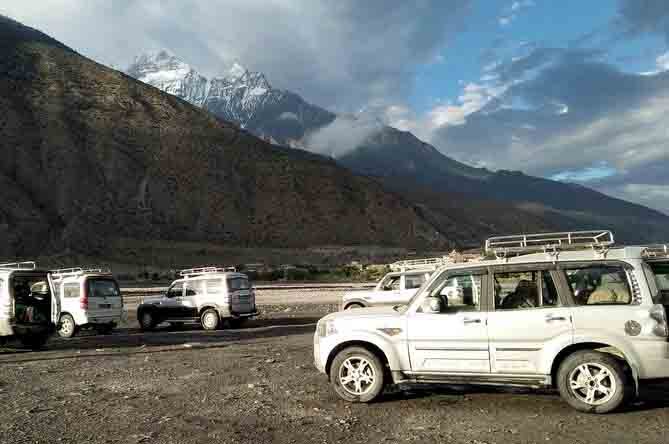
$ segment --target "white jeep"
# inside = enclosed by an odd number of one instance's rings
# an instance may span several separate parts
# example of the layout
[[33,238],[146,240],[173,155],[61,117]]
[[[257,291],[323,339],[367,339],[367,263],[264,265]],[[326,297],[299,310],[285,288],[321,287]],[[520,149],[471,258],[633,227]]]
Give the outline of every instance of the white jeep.
[[255,301],[255,291],[252,287],[247,276],[230,268],[212,267],[201,267],[180,271],[182,278],[174,281],[165,294],[159,299],[152,301],[145,301],[138,306],[137,317],[142,330],[151,330],[161,323],[166,322],[175,325],[200,323],[205,330],[215,330],[220,328],[225,320],[229,326],[240,327],[246,320],[259,315]]
[[[669,249],[665,246],[616,246],[609,230],[496,237],[486,241],[486,252],[494,257],[476,263],[450,264],[441,267],[406,305],[361,309],[330,314],[319,321],[314,339],[315,366],[327,374],[336,393],[349,402],[367,402],[377,398],[386,384],[417,383],[476,384],[557,388],[565,401],[578,410],[597,413],[612,411],[636,394],[643,381],[669,377],[669,343],[665,304],[669,304]],[[463,291],[451,291],[455,286]]]
[[411,299],[416,292],[429,278],[431,274],[440,266],[448,262],[448,258],[430,258],[428,259],[415,259],[396,262],[390,265],[392,271],[384,276],[372,290],[358,290],[346,292],[342,297],[340,308],[344,310],[375,306],[405,304]]

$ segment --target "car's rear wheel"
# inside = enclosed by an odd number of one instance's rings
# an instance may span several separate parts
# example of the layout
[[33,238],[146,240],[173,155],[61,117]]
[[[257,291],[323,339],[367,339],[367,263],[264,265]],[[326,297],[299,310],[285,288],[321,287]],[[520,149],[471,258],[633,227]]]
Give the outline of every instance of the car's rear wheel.
[[343,399],[350,402],[370,402],[377,398],[383,390],[385,370],[383,364],[375,354],[362,347],[350,347],[339,352],[333,361],[330,370],[330,379],[335,392]]
[[212,309],[207,309],[202,313],[201,317],[201,321],[202,327],[206,330],[215,330],[219,328],[220,322],[220,318],[216,310]]
[[364,307],[362,304],[358,303],[351,303],[345,307],[345,310],[356,309],[362,308]]
[[582,412],[595,413],[608,413],[619,407],[625,400],[631,389],[628,376],[625,370],[625,365],[618,359],[610,354],[594,351],[579,351],[567,357],[558,370],[557,385],[563,399],[574,408]]
[[145,331],[149,331],[154,329],[156,325],[156,319],[151,311],[143,311],[139,313],[138,318],[141,330]]
[[76,324],[73,318],[70,314],[62,314],[60,318],[58,331],[58,335],[63,338],[71,338],[76,334],[77,328]]

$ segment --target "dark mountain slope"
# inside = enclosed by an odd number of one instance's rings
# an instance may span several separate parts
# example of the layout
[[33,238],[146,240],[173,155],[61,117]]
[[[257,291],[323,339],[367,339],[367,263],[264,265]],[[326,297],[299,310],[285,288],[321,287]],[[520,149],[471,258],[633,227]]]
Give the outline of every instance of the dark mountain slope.
[[0,17],[0,148],[4,158],[0,166],[0,182],[4,197],[0,212],[0,254],[6,256],[35,254],[37,248],[59,251],[63,248],[105,255],[110,239],[125,238],[227,243],[239,245],[298,246],[324,244],[443,245],[448,242],[403,199],[385,191],[377,181],[356,176],[332,161],[298,150],[277,148],[177,98],[85,58],[43,34]]
[[[535,225],[532,221],[553,229],[570,229],[609,228],[615,231],[619,239],[631,242],[654,242],[669,239],[669,217],[652,209],[611,197],[585,187],[526,175],[519,172],[502,171],[494,172],[484,169],[473,168],[446,157],[433,147],[421,141],[410,133],[386,127],[381,131],[367,139],[362,146],[337,159],[339,163],[358,173],[379,178],[390,189],[397,191],[416,202],[427,201],[427,206],[442,214],[444,205],[437,203],[437,199],[417,194],[416,189],[428,190],[443,193],[443,198],[449,200],[450,215],[461,213],[478,214],[478,220],[485,226],[503,227],[508,225],[509,213],[525,218],[528,228]],[[483,209],[480,214],[476,213],[475,208]]]

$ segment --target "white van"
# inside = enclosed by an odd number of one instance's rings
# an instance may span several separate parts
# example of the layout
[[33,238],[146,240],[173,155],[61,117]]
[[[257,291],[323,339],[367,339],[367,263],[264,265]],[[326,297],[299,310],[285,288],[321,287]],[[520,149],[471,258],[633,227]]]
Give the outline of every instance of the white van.
[[23,345],[33,348],[39,348],[44,345],[55,329],[59,316],[59,303],[58,298],[52,297],[53,289],[47,270],[38,270],[34,262],[19,262],[21,263],[0,264],[0,344],[4,343],[11,339],[18,339]]
[[56,296],[60,300],[61,310],[57,333],[62,337],[67,338],[73,337],[81,328],[92,328],[103,334],[109,333],[121,322],[123,313],[123,305],[122,296],[117,282],[109,270],[97,269],[84,269],[79,267],[52,271],[51,276]]

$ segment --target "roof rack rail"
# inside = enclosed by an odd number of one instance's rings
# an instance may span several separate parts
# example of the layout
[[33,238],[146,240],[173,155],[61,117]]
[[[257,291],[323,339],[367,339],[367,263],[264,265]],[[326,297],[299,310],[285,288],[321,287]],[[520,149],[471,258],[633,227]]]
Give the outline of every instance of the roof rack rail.
[[444,257],[419,259],[403,260],[392,263],[389,266],[392,271],[403,271],[423,269],[426,270],[435,269],[447,263],[454,262],[449,257],[445,256]]
[[111,274],[111,270],[108,268],[99,268],[101,267],[94,268],[75,267],[71,268],[57,269],[49,271],[53,277],[60,278],[71,276],[75,276],[85,274]]
[[204,267],[200,267],[181,270],[179,273],[182,277],[190,277],[204,274],[215,273],[236,272],[236,267],[227,267],[209,266]]
[[562,250],[573,250],[593,248],[607,249],[615,244],[613,233],[608,230],[593,230],[589,231],[581,231],[545,233],[490,237],[485,244],[485,253],[501,258],[511,255],[517,255],[541,252],[554,252]]
[[653,245],[647,245],[641,246],[645,249],[642,252],[642,256],[646,258],[656,258],[669,257],[669,244],[657,244]]
[[24,262],[17,262],[0,264],[0,269],[17,270],[33,270],[37,269],[36,262],[32,261],[26,261]]

